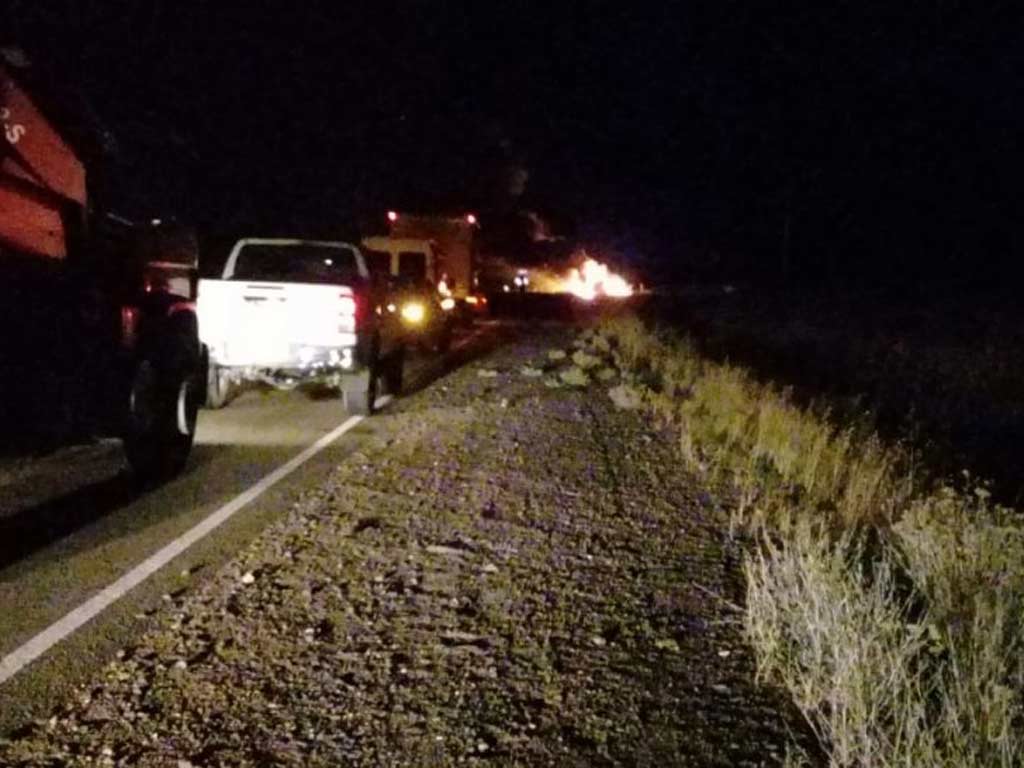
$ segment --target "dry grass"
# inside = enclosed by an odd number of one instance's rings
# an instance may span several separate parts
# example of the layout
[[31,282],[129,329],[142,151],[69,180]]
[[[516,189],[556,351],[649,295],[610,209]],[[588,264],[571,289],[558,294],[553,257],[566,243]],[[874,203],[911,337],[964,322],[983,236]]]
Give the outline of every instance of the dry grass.
[[739,501],[733,522],[753,543],[745,567],[748,588],[746,623],[763,678],[786,686],[836,766],[1016,766],[1024,764],[1024,647],[1024,535],[1010,510],[991,504],[987,491],[965,477],[960,490],[931,482],[902,447],[882,444],[866,415],[856,423],[837,424],[825,408],[799,408],[787,392],[756,381],[741,368],[702,360],[688,341],[653,332],[636,318],[620,317],[605,321],[600,334],[623,370],[632,374],[654,415],[678,428],[681,459],[710,479],[732,483]]

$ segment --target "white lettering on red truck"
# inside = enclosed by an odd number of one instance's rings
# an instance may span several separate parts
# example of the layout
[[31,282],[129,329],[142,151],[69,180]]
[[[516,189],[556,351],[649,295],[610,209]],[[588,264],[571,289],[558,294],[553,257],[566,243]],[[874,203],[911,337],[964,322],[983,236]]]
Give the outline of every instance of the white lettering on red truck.
[[5,137],[8,142],[12,144],[17,144],[24,135],[26,131],[25,126],[19,123],[11,122],[11,113],[9,108],[5,107],[0,107],[0,122],[2,122]]

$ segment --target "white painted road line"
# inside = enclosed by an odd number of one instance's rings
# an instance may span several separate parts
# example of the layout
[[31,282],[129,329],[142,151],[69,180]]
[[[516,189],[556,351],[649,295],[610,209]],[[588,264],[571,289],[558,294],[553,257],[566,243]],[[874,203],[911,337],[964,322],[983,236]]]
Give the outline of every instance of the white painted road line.
[[[264,477],[251,487],[222,506],[193,527],[123,575],[91,598],[39,633],[0,660],[0,685],[7,681],[62,640],[68,637],[218,527],[362,421],[366,417],[352,416],[287,462]],[[377,406],[384,406],[392,399],[389,395],[377,399]]]

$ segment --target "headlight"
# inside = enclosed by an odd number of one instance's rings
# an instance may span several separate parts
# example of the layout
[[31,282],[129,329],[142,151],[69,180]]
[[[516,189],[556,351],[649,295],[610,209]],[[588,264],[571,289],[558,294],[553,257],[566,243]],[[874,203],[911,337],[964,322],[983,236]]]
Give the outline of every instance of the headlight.
[[422,303],[416,302],[410,302],[403,305],[401,311],[401,315],[404,320],[410,323],[417,324],[423,321],[425,314],[425,309]]
[[455,300],[450,297],[445,297],[440,303],[442,310],[447,311],[454,309],[455,305]]

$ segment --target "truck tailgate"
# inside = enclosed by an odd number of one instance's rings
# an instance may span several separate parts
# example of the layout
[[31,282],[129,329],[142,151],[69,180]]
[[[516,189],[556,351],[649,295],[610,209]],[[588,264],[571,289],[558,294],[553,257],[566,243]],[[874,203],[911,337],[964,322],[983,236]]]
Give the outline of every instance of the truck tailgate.
[[198,310],[201,338],[219,364],[233,366],[288,367],[300,364],[300,353],[303,348],[342,348],[355,346],[355,301],[350,287],[334,285],[223,280],[202,280],[199,287]]

